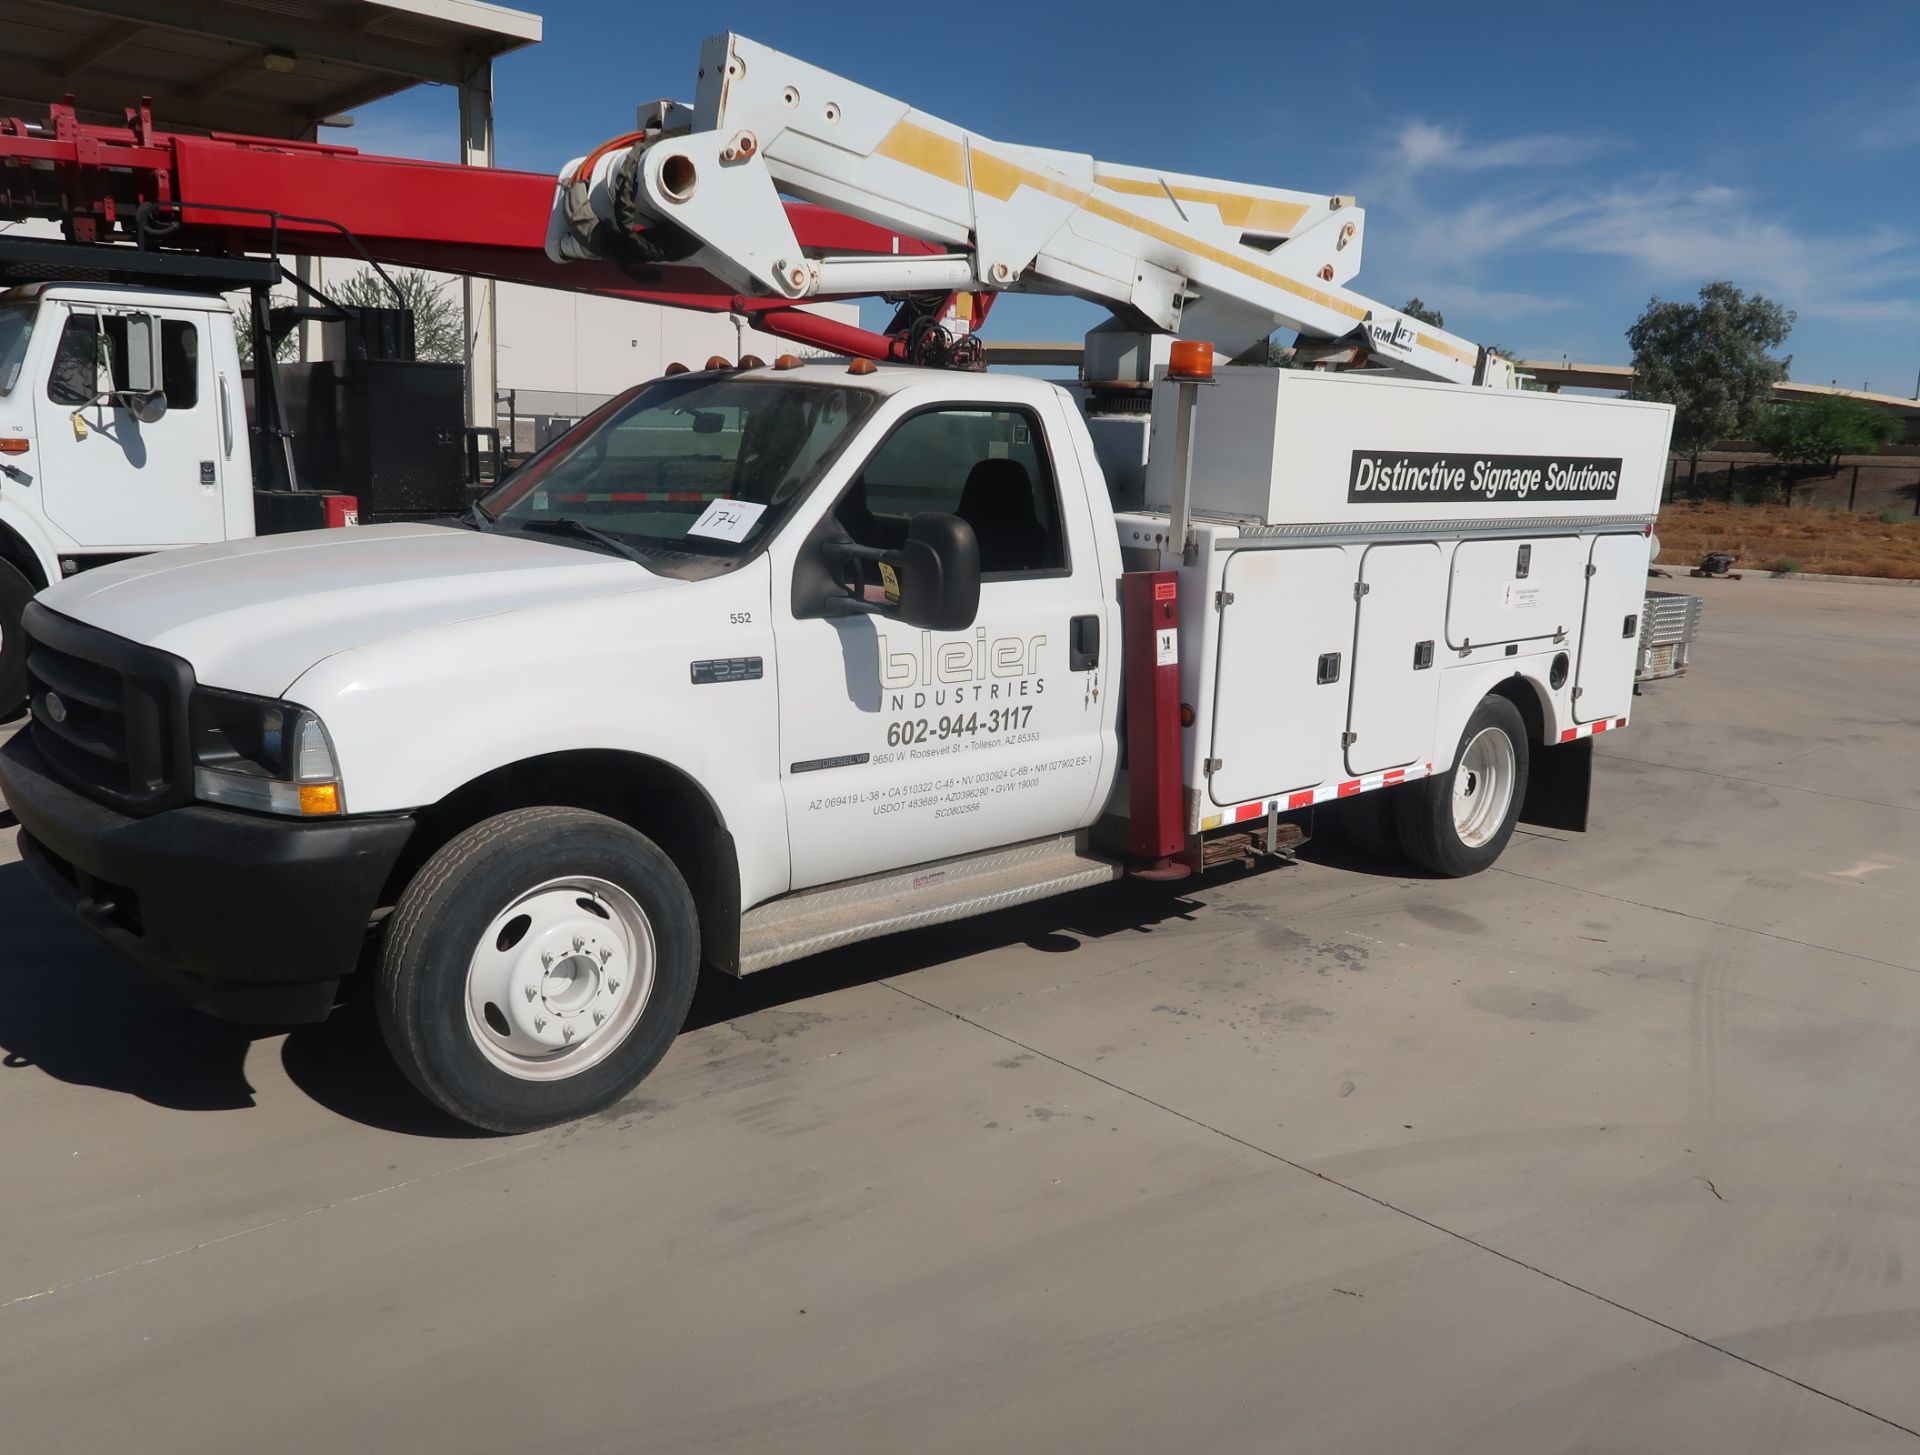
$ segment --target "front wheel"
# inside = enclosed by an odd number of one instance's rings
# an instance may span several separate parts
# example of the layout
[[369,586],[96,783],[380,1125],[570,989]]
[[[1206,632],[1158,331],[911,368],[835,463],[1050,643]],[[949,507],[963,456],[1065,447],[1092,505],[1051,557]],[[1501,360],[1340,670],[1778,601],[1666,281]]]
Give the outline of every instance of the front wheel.
[[1452,769],[1401,789],[1395,808],[1401,846],[1416,864],[1442,876],[1462,877],[1482,871],[1497,860],[1511,838],[1526,791],[1529,764],[1527,735],[1521,713],[1505,697],[1487,696],[1478,704],[1462,735]]
[[516,1133],[588,1115],[625,1096],[659,1062],[683,1024],[697,979],[700,954],[697,919],[688,887],[672,863],[651,841],[617,821],[582,810],[544,806],[497,815],[455,837],[429,860],[405,891],[387,926],[379,971],[378,1013],[384,1037],[402,1071],[429,1100],[470,1126]]

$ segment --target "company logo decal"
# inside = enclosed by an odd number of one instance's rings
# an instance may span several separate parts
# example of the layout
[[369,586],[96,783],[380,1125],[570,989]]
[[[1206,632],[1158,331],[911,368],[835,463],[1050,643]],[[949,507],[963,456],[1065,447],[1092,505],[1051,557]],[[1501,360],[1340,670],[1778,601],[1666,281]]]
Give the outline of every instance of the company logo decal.
[[1622,458],[1353,451],[1347,498],[1350,503],[1371,504],[1528,501],[1589,501],[1618,499],[1623,467]]

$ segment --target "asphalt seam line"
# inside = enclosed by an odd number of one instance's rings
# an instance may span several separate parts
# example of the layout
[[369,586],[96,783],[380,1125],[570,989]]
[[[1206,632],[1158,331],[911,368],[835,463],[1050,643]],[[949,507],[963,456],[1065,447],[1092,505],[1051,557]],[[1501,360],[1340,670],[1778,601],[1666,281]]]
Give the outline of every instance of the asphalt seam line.
[[1021,1050],[1290,1169],[1315,1178],[1387,1211],[1710,1351],[1908,1435],[1920,1439],[1920,1431],[1698,1335],[1408,1209],[1132,1089],[917,994],[887,979],[879,982],[899,994]]

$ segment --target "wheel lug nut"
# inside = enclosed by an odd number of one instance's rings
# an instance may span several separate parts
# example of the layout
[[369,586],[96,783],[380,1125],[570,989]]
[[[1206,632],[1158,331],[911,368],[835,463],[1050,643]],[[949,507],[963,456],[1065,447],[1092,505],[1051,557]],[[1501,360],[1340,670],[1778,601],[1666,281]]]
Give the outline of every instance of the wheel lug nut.
[[542,959],[543,968],[550,968],[553,962],[553,956],[551,952],[543,952],[541,957]]
[[609,976],[608,983],[609,993],[617,993],[621,986],[621,981],[616,977]]
[[575,1027],[569,1024],[563,1027],[563,1040],[570,1041],[575,1033]]
[[604,966],[611,957],[612,952],[610,947],[601,947],[598,952],[600,961]]
[[535,1000],[537,992],[535,986],[529,985],[525,987],[524,993],[526,1000],[530,1003]]
[[584,946],[585,942],[584,937],[577,935],[573,937],[572,946],[575,952],[580,951]]
[[545,1018],[536,1016],[533,1023],[536,1033],[542,1031],[546,1023]]
[[592,1017],[596,1027],[603,1023],[605,1019],[605,1013],[599,1010],[595,1010]]

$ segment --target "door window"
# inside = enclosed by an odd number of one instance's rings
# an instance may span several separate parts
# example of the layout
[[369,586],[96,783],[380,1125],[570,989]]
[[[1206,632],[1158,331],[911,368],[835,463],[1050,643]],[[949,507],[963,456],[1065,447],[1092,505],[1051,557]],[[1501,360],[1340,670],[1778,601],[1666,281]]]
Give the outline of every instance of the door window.
[[[128,387],[126,318],[122,315],[71,314],[64,324],[49,377],[48,398],[57,404],[72,406],[90,404],[96,396],[97,362],[104,347],[114,390],[124,392]],[[167,319],[161,320],[162,385],[170,410],[186,410],[196,406],[199,389],[199,344],[197,327],[189,320]]]
[[905,542],[912,515],[925,511],[955,514],[970,523],[978,540],[983,575],[989,579],[1065,573],[1067,558],[1058,493],[1038,422],[1023,409],[983,407],[930,409],[903,420],[869,458],[836,507],[836,520],[856,544],[895,550]]

